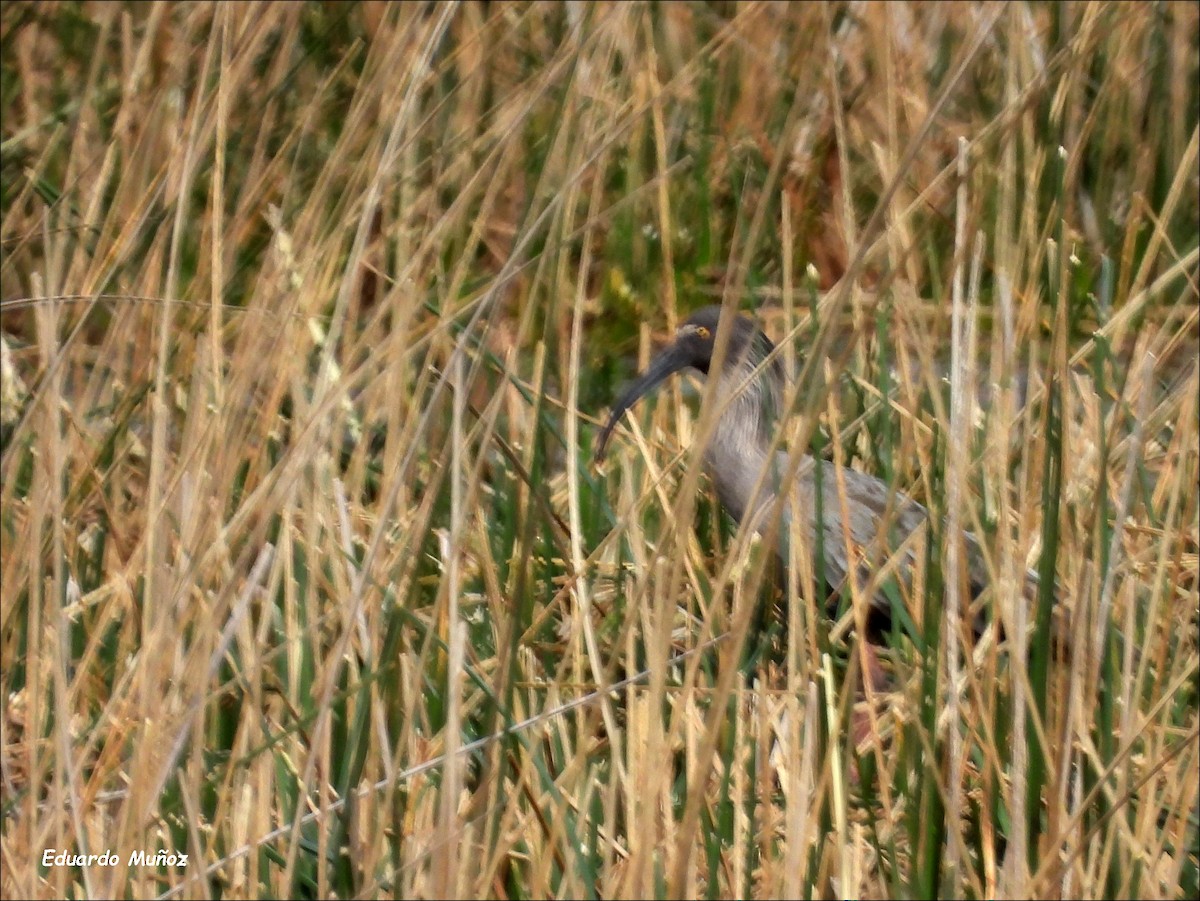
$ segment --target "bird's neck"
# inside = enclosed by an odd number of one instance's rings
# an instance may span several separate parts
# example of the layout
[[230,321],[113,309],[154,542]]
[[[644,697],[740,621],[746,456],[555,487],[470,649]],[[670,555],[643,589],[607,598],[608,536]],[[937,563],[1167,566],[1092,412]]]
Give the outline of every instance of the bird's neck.
[[[722,504],[738,522],[743,518],[751,494],[766,461],[773,435],[778,427],[782,405],[782,384],[775,369],[768,369],[756,375],[739,391],[754,367],[748,364],[736,367],[723,377],[717,393],[718,419],[714,434],[705,451],[706,463]],[[760,494],[760,503],[769,497],[770,489],[768,485]]]

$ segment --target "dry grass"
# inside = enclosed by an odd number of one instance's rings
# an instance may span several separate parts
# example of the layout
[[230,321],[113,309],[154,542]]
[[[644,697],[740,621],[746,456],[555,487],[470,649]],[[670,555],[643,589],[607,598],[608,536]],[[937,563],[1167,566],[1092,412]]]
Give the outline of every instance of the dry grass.
[[[1195,4],[106,4],[10,3],[1,12],[3,393],[0,516],[4,895],[35,897],[432,897],[1195,896],[1200,862],[1198,589],[1198,13]],[[720,517],[700,472],[696,439],[712,417],[680,380],[626,419],[603,471],[588,464],[596,423],[624,379],[691,309],[714,298],[756,312],[797,376],[791,444],[880,475],[982,536],[995,577],[982,607],[1011,637],[974,640],[942,586],[953,555],[937,534],[911,604],[912,630],[885,653],[894,691],[856,699],[855,612],[832,624],[819,614],[802,559],[776,594],[764,545]],[[114,866],[43,866],[48,849],[117,856]],[[189,854],[187,866],[129,864],[133,850]],[[1071,653],[1051,653],[1051,585]],[[1041,571],[1045,592],[1027,606],[1018,587],[1027,566]]]

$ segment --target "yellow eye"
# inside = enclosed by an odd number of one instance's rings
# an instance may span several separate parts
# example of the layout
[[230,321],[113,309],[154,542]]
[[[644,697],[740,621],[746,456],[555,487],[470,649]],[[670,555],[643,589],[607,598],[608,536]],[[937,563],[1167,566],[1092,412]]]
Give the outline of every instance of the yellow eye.
[[702,340],[708,340],[710,336],[710,332],[709,329],[703,326],[696,326],[696,335]]

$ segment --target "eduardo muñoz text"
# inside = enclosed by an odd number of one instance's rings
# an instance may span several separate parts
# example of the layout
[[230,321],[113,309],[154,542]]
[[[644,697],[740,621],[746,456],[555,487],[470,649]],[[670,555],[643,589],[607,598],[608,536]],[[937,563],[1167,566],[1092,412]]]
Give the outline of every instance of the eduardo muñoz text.
[[[120,860],[117,854],[110,850],[100,854],[74,854],[50,848],[43,851],[42,862],[43,867],[78,866],[116,866]],[[169,852],[162,850],[155,851],[135,850],[130,853],[126,866],[169,866],[186,867],[188,862],[188,854]]]

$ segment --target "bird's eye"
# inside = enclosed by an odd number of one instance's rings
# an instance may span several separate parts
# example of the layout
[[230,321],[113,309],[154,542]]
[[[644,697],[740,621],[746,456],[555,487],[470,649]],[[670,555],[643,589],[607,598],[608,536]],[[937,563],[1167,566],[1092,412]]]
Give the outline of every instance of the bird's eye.
[[707,327],[701,326],[696,326],[696,335],[702,340],[708,340],[710,336],[710,331]]

